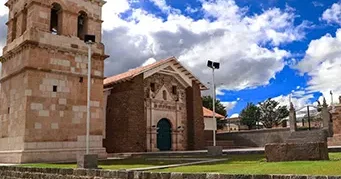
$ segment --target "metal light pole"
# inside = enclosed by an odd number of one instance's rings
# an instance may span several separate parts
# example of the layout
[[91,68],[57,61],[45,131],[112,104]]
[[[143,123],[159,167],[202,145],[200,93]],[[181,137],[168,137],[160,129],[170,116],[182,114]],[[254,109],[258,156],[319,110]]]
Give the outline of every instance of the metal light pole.
[[310,131],[311,129],[310,116],[310,109],[308,104],[307,108],[308,120],[308,127]]
[[[215,90],[216,90],[215,82],[215,78],[214,71],[215,69],[219,69],[220,65],[219,63],[215,62],[213,62],[209,60],[207,64],[208,67],[212,69],[212,90],[213,106],[213,123],[216,124],[215,109],[216,94]],[[216,131],[217,125],[215,125],[213,131],[213,146],[216,146]]]
[[214,68],[212,68],[212,82],[213,88],[211,89],[213,89],[212,93],[213,97],[212,96],[213,100],[213,123],[215,124],[213,132],[213,146],[216,146],[216,126],[217,128],[215,113],[215,105],[216,97],[215,90],[216,86],[215,85],[214,72]]
[[91,102],[91,68],[91,59],[92,53],[91,49],[92,45],[95,41],[95,36],[93,35],[85,35],[85,36],[84,40],[88,47],[88,79],[87,102],[87,109],[86,128],[86,154],[89,154],[90,146],[90,124],[91,110],[90,106]]

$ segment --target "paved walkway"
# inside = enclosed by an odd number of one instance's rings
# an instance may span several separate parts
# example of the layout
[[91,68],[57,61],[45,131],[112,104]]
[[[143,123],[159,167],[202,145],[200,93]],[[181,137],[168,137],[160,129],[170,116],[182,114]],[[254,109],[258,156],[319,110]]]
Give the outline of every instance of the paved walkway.
[[[188,155],[203,155],[207,154],[207,150],[196,150],[194,151],[172,151],[152,152],[147,152],[127,153],[122,153],[108,154],[108,159],[112,159],[116,157],[123,156],[129,157],[130,156],[148,156],[152,157],[159,156],[169,156]],[[254,148],[249,148],[229,149],[225,149],[223,150],[223,154],[264,154],[266,148],[262,147],[256,147]],[[329,146],[329,152],[341,152],[341,146]]]
[[[204,160],[193,162],[183,163],[179,164],[165,165],[149,167],[142,168],[138,168],[123,170],[126,171],[143,171],[152,170],[161,169],[172,168],[184,166],[187,166],[201,164],[214,163],[219,162],[226,161],[229,159],[213,159],[209,160]],[[183,159],[179,159],[177,160],[181,160]]]

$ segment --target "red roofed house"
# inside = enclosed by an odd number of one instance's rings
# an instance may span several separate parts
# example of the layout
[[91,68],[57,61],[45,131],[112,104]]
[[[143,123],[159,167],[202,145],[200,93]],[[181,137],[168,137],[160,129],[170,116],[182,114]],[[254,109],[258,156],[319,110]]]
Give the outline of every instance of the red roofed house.
[[[203,106],[203,110],[204,122],[205,126],[204,130],[217,130],[217,125],[216,121],[213,120],[213,111],[204,107]],[[217,119],[224,120],[225,118],[225,117],[217,113],[215,113],[215,118]]]
[[137,68],[115,76],[105,79],[104,83],[106,111],[105,123],[106,127],[104,145],[108,153],[127,152],[163,151],[172,150],[188,150],[201,149],[205,148],[204,129],[203,112],[201,96],[201,90],[207,89],[204,85],[179,63],[176,58],[173,57],[142,67]]

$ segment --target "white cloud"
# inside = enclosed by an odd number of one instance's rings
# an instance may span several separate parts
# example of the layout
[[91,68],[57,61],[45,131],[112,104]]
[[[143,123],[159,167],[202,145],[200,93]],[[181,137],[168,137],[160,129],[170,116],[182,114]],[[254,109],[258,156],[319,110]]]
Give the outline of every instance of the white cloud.
[[293,91],[291,95],[282,95],[272,98],[274,100],[278,102],[280,106],[287,106],[289,109],[290,105],[290,97],[292,102],[295,108],[295,109],[299,109],[309,104],[311,104],[310,101],[314,96],[312,95],[314,94],[309,93],[306,91],[300,90],[296,90],[298,91]]
[[322,3],[317,1],[313,1],[312,4],[316,7],[323,7],[325,5]]
[[114,0],[110,0],[106,2],[107,3],[103,6],[102,13],[102,19],[104,20],[103,27],[104,30],[111,30],[124,24],[125,24],[125,22],[119,18],[119,14],[124,12],[130,9],[130,5],[128,1],[129,0],[118,0],[112,1]]
[[149,59],[145,61],[142,65],[142,66],[146,66],[156,62],[157,61],[153,58],[149,58]]
[[235,113],[237,114],[233,114],[229,117],[231,118],[235,118],[239,117],[239,114]]
[[[210,70],[205,66],[208,59],[221,62],[221,69],[216,71],[216,79],[218,85],[219,89],[239,90],[268,84],[270,79],[285,66],[284,58],[291,56],[290,52],[279,48],[281,44],[288,43],[304,38],[304,31],[305,23],[295,26],[294,21],[296,16],[294,11],[290,8],[283,10],[276,8],[269,9],[259,14],[247,15],[248,8],[238,7],[234,0],[221,0],[211,1],[201,0],[202,6],[196,8],[204,14],[203,18],[196,20],[181,14],[178,10],[171,7],[163,0],[151,0],[159,8],[168,14],[165,20],[145,10],[132,7],[143,7],[143,1],[120,0],[110,0],[104,5],[102,16],[104,21],[103,26],[103,42],[106,46],[106,52],[111,57],[105,61],[105,75],[108,76],[123,72],[129,69],[141,66],[150,58],[159,59],[175,56],[198,77],[204,84],[211,80]],[[122,18],[120,13],[131,11],[131,16]],[[141,6],[133,6],[133,3],[139,3]],[[3,22],[0,27],[6,26]]]
[[0,16],[2,16],[8,14],[8,8],[5,6],[3,5],[5,4],[7,0],[0,0]]
[[313,92],[320,92],[326,97],[327,103],[331,103],[330,92],[332,90],[334,94],[334,102],[341,93],[341,55],[341,29],[338,29],[334,38],[329,33],[319,39],[311,41],[309,45],[304,58],[297,64],[296,68],[302,73],[308,74],[312,78],[308,82],[309,87],[307,89],[308,91]]
[[197,8],[193,8],[189,6],[187,6],[185,10],[187,13],[194,13],[199,11],[199,9]]
[[171,7],[168,5],[167,4],[165,0],[149,0],[152,2],[163,12],[167,14],[174,13],[181,13],[181,11],[177,9],[175,9]]
[[329,23],[335,23],[341,25],[341,4],[339,3],[334,3],[331,8],[328,9],[323,12],[322,19],[323,20],[327,21]]
[[232,101],[230,102],[221,102],[221,104],[225,107],[227,112],[234,108],[236,106],[237,102],[238,101]]

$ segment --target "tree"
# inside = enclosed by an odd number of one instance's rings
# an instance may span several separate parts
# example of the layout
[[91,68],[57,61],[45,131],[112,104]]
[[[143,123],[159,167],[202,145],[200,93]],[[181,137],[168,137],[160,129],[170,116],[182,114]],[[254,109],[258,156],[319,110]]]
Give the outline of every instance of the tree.
[[242,125],[244,125],[248,126],[249,130],[253,128],[252,127],[256,125],[256,124],[260,119],[260,111],[258,107],[252,103],[248,103],[246,107],[244,108],[240,114],[241,122]]
[[[216,99],[215,102],[215,109],[216,113],[220,114],[221,115],[226,116],[226,109],[221,102],[221,101]],[[203,96],[202,98],[203,106],[211,110],[213,110],[213,98],[210,96]]]
[[261,103],[259,103],[260,115],[260,120],[262,123],[264,127],[269,128],[280,125],[283,119],[289,116],[289,111],[287,108],[287,106],[278,106],[279,104],[280,103],[270,98],[265,101]]

